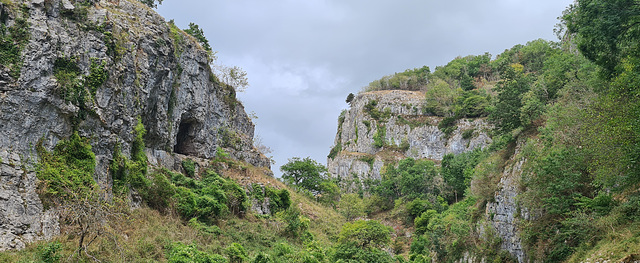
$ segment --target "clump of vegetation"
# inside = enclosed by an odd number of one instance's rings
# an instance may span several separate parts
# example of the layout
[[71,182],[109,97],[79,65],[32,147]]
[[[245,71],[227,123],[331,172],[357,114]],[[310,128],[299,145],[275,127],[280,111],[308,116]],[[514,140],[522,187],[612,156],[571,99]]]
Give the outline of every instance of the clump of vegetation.
[[364,107],[364,111],[371,116],[372,119],[377,120],[382,122],[386,121],[390,116],[391,118],[391,113],[390,109],[387,108],[383,111],[381,111],[377,108],[378,102],[377,100],[370,100]]
[[150,182],[147,177],[148,166],[146,153],[144,151],[145,148],[144,137],[147,131],[139,118],[138,123],[134,128],[134,139],[131,145],[131,158],[130,160],[122,154],[119,144],[115,147],[112,161],[110,165],[110,169],[112,173],[114,185],[114,192],[121,194],[128,194],[131,188],[135,189],[143,196],[149,193]]
[[44,203],[50,206],[72,198],[77,194],[81,195],[89,193],[95,189],[97,185],[93,178],[95,166],[95,154],[91,151],[91,146],[86,138],[81,138],[75,131],[68,140],[63,140],[58,143],[52,152],[47,151],[44,147],[41,139],[36,146],[40,161],[37,168],[37,176],[40,181],[39,188],[40,196]]
[[458,128],[456,124],[457,121],[455,117],[446,117],[441,120],[438,124],[438,128],[445,134],[445,138],[449,138],[454,131]]
[[138,0],[142,3],[146,5],[151,8],[157,8],[157,5],[162,4],[162,1],[164,0]]
[[189,159],[186,159],[182,161],[182,167],[184,170],[187,176],[191,178],[194,178],[196,174],[195,173],[195,163],[193,160]]
[[238,133],[233,130],[230,129],[225,127],[226,128],[219,128],[218,130],[218,134],[222,137],[220,138],[221,142],[221,147],[227,148],[231,148],[237,150],[242,150],[242,139]]
[[384,76],[382,79],[373,81],[367,86],[363,88],[364,93],[365,92],[383,90],[419,90],[423,88],[428,82],[429,78],[431,74],[429,67],[425,66],[419,68],[409,69],[401,73],[396,73],[393,75]]
[[381,148],[386,145],[386,127],[383,125],[379,124],[376,132],[373,137],[374,142],[373,145],[373,146],[377,148]]
[[326,157],[333,159],[337,156],[338,153],[342,151],[342,146],[341,142],[338,142],[330,151],[329,155]]
[[213,55],[212,52],[213,52],[209,43],[205,36],[203,31],[197,24],[191,23],[190,22],[189,27],[189,28],[184,30],[184,32],[194,37],[200,44],[205,50]]
[[7,23],[7,17],[3,17],[0,22],[0,64],[9,68],[10,70],[9,74],[14,79],[18,79],[23,64],[21,54],[30,37],[29,30],[29,25],[27,21],[29,13],[27,7],[20,8],[10,1],[4,5],[3,12],[10,12],[15,18],[14,24],[8,28]]

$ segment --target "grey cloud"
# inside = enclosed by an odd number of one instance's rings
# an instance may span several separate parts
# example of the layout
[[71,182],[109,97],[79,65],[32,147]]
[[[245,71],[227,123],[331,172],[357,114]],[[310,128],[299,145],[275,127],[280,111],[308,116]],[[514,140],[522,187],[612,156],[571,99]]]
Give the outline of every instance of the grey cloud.
[[273,170],[279,175],[279,166],[294,156],[304,157],[309,156],[324,163],[335,134],[338,114],[346,105],[343,100],[349,92],[356,92],[371,81],[386,75],[425,65],[430,66],[432,70],[456,57],[487,52],[496,55],[516,44],[522,44],[538,38],[554,40],[553,27],[557,22],[556,18],[573,0],[543,0],[539,1],[507,0],[472,1],[468,0],[400,0],[396,1],[368,0],[312,0],[298,1],[290,0],[276,1],[254,0],[222,1],[196,0],[166,0],[158,11],[168,19],[174,19],[179,27],[184,28],[190,21],[200,25],[224,64],[240,66],[247,71],[251,86],[245,93],[239,95],[248,111],[255,111],[259,117],[256,129],[265,144],[273,149],[277,165]]

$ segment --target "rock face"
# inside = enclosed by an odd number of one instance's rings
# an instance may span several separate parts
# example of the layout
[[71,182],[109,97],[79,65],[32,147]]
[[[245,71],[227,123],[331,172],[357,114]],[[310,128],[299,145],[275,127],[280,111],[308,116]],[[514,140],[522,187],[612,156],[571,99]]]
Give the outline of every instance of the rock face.
[[[47,238],[59,232],[55,218],[45,212],[35,191],[36,183],[34,164],[38,161],[33,146],[41,139],[46,149],[51,149],[59,140],[69,137],[75,129],[82,136],[91,138],[92,148],[96,155],[96,180],[102,185],[109,185],[108,165],[117,144],[127,156],[134,136],[132,132],[139,119],[147,130],[145,142],[149,152],[161,155],[181,154],[204,158],[215,157],[218,148],[223,148],[234,158],[259,166],[269,167],[270,161],[252,146],[254,126],[237,99],[233,88],[219,82],[210,70],[208,53],[191,37],[173,26],[152,10],[135,0],[99,0],[81,2],[62,0],[9,0],[0,5],[4,25],[11,28],[21,17],[28,22],[28,39],[20,51],[21,67],[18,75],[10,74],[10,67],[0,66],[0,167],[2,184],[0,188],[0,250],[23,247],[25,243],[42,238]],[[76,71],[71,80],[59,72]],[[107,77],[101,82],[99,76]]]
[[439,117],[423,115],[424,93],[412,91],[394,90],[387,90],[362,93],[356,96],[351,103],[351,107],[340,116],[338,130],[332,151],[327,162],[328,170],[333,177],[344,179],[380,179],[380,173],[385,161],[396,160],[408,157],[419,159],[426,158],[439,161],[447,154],[457,154],[488,146],[492,141],[487,133],[490,128],[485,119],[460,119],[453,124],[450,133],[446,134],[438,128],[438,124],[444,119]]
[[487,203],[485,213],[486,220],[492,225],[498,235],[502,240],[501,249],[507,251],[520,262],[528,262],[527,257],[523,248],[518,225],[520,220],[529,220],[531,219],[527,209],[519,206],[517,199],[519,192],[519,186],[523,165],[527,160],[518,156],[526,140],[519,140],[516,145],[515,150],[503,171],[498,185],[500,189],[494,194],[495,200]]

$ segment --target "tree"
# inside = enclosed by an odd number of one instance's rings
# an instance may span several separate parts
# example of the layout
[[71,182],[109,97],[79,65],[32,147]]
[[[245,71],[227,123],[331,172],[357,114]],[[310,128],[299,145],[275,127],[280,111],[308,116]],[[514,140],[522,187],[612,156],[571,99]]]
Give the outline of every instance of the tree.
[[349,193],[342,196],[339,202],[338,207],[338,211],[349,220],[352,220],[356,218],[361,217],[365,215],[365,209],[363,201],[357,194],[353,193]]
[[353,93],[349,93],[349,94],[346,99],[346,104],[347,102],[350,106],[354,98],[355,97]]
[[509,132],[521,126],[521,121],[520,116],[522,104],[522,97],[530,88],[530,77],[523,73],[523,66],[519,64],[513,64],[506,68],[502,75],[502,79],[499,83],[497,88],[498,92],[497,101],[494,111],[489,116],[491,120],[500,132]]
[[406,158],[398,163],[397,167],[389,166],[383,174],[380,182],[375,186],[371,188],[371,192],[390,200],[394,200],[403,197],[410,199],[425,197],[430,194],[435,196],[439,194],[438,186],[434,182],[434,177],[438,175],[433,162],[428,160],[415,160],[411,158]]
[[[162,4],[162,1],[164,0],[138,0],[151,8],[157,8],[158,3],[159,4]],[[157,1],[157,4],[156,3]]]
[[222,82],[234,88],[238,92],[244,92],[249,85],[247,76],[247,72],[238,66],[234,66],[230,67],[223,65],[214,65],[213,67],[216,72],[216,75],[219,76]]
[[362,249],[371,248],[369,247],[381,248],[390,243],[391,228],[382,224],[378,221],[374,220],[358,220],[352,223],[346,223],[343,227],[338,240],[339,243],[347,243],[354,242],[357,247]]
[[307,157],[301,160],[299,157],[295,157],[291,159],[290,158],[288,163],[280,167],[280,169],[283,173],[282,179],[289,185],[292,186],[310,191],[314,194],[322,193],[321,184],[325,179],[327,170],[323,165]]
[[569,33],[577,34],[576,40],[578,47],[584,56],[593,61],[605,70],[605,74],[611,77],[614,72],[623,70],[620,67],[620,61],[628,56],[632,56],[637,57],[640,51],[640,46],[638,40],[640,37],[640,3],[636,0],[578,0],[576,5],[570,7],[563,17],[563,21],[566,23]]
[[206,51],[211,52],[212,52],[212,49],[208,41],[204,35],[204,33],[202,29],[196,24],[190,22],[189,27],[189,28],[184,30],[185,33],[187,33],[195,38]]

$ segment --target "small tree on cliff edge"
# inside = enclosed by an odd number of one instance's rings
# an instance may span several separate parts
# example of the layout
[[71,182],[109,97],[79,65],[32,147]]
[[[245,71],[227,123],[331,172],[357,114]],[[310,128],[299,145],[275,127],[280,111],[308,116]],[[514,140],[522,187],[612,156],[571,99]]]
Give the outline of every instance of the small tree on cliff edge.
[[[157,8],[158,3],[159,4],[162,4],[162,1],[164,0],[138,0],[151,8]],[[157,1],[157,4],[156,3]]]

